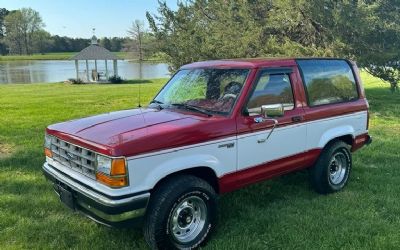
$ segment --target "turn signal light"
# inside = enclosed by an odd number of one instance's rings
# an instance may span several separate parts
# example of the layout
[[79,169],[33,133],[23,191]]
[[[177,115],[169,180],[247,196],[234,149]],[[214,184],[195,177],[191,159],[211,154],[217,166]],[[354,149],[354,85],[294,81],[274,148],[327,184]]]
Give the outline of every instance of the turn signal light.
[[125,159],[121,158],[119,159],[117,158],[112,160],[111,172],[110,174],[111,176],[126,175],[126,172]]
[[101,173],[102,172],[98,172],[96,175],[96,180],[110,187],[116,188],[121,187],[127,186],[128,182],[127,183],[127,178],[126,176],[120,177],[111,177]]
[[52,158],[53,157],[52,152],[50,149],[46,148],[45,149],[45,155],[50,158]]

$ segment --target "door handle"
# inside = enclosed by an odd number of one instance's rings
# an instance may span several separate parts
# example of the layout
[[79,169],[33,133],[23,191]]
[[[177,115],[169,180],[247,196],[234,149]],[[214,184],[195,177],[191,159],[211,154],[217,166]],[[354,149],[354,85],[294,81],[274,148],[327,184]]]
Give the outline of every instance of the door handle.
[[303,117],[301,116],[294,116],[291,118],[293,122],[299,122],[303,120]]
[[263,138],[260,138],[256,141],[259,143],[263,143],[267,141],[271,135],[278,124],[278,121],[276,119],[272,119],[269,118],[265,120],[272,120],[274,122],[273,126],[271,130],[268,134],[267,137]]

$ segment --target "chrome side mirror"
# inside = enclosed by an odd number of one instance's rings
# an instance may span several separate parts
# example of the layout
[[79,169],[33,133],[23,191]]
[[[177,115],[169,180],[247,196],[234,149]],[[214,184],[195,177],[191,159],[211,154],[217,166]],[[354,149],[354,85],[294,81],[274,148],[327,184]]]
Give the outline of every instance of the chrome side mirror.
[[261,108],[261,113],[264,118],[278,117],[282,117],[284,114],[284,105],[282,104],[272,104],[268,105],[262,105]]

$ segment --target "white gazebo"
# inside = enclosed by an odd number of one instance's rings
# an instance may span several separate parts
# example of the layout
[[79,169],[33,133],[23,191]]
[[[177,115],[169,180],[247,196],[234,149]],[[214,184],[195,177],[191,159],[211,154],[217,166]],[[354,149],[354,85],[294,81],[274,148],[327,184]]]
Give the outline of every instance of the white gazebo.
[[86,61],[86,68],[84,77],[86,77],[86,82],[90,82],[89,65],[88,60],[94,60],[94,69],[92,69],[92,81],[98,82],[99,78],[99,74],[97,65],[97,61],[104,60],[105,64],[105,77],[108,82],[109,73],[107,61],[112,59],[113,63],[113,70],[114,76],[118,76],[118,65],[116,61],[120,59],[115,55],[105,48],[100,46],[95,35],[94,34],[91,40],[91,44],[70,59],[75,61],[76,75],[76,79],[82,79],[79,74],[79,60],[83,60]]

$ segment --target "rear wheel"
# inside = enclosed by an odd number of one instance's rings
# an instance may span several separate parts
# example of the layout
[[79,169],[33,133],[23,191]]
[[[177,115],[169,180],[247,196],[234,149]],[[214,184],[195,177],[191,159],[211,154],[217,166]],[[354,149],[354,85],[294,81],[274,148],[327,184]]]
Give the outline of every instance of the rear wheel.
[[310,170],[310,176],[311,182],[316,191],[323,194],[331,193],[337,191],[341,190],[347,184],[351,170],[352,166],[352,159],[348,144],[347,144],[342,141],[336,141],[329,144],[325,147],[316,163]]
[[152,249],[194,249],[205,243],[209,235],[215,224],[216,212],[216,194],[212,187],[205,181],[194,176],[188,175],[181,175],[172,178],[160,185],[152,196],[146,214],[144,228],[144,235],[147,242]]

